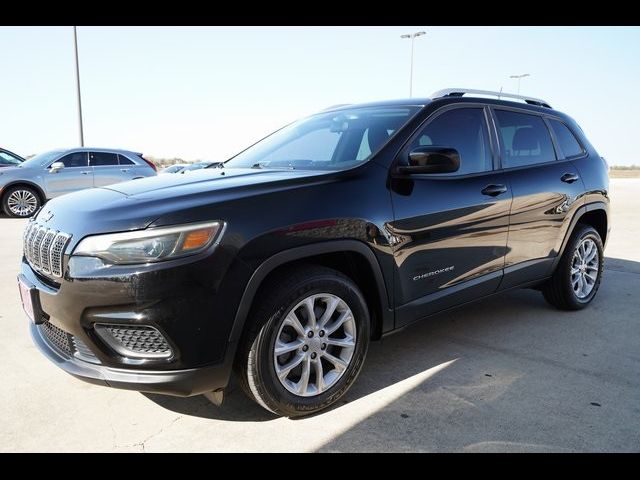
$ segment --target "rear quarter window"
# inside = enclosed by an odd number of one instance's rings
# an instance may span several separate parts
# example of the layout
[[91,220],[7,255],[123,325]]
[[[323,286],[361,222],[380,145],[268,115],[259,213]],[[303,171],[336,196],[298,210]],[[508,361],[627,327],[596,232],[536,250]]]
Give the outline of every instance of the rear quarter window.
[[570,129],[563,123],[557,120],[552,120],[549,121],[556,137],[559,146],[565,158],[567,158],[579,156],[585,153],[584,149]]
[[118,154],[119,160],[119,164],[122,165],[133,165],[134,163],[134,162],[125,156],[120,154]]

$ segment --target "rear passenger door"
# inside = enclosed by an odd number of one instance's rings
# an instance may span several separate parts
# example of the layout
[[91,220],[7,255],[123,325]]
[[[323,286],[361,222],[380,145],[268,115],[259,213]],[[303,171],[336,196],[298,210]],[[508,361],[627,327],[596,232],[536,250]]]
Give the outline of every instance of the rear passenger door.
[[509,227],[508,245],[505,261],[505,275],[500,288],[508,288],[525,282],[543,278],[549,275],[553,260],[556,256],[574,214],[578,207],[584,189],[577,170],[569,160],[560,160],[553,141],[548,122],[544,117],[533,112],[507,108],[493,107],[493,114],[500,148],[502,170],[507,173],[513,196]]
[[90,152],[90,164],[93,169],[94,177],[94,185],[97,187],[113,184],[129,179],[129,175],[127,173],[128,169],[120,165],[119,160],[119,154],[108,152]]

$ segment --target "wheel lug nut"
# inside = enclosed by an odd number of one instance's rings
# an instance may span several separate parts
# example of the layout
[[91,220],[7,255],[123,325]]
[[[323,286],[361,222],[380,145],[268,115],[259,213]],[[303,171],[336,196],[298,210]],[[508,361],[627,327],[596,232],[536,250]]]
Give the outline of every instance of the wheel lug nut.
[[324,343],[321,345],[321,349],[324,350],[326,349],[326,343]]
[[314,351],[311,355],[311,358],[314,359],[318,356],[317,355]]
[[321,337],[323,337],[325,334],[326,333],[322,330],[320,330],[319,335]]
[[309,331],[307,335],[310,338],[312,338],[314,335],[313,331]]
[[302,348],[303,352],[309,351],[308,350],[309,347],[306,345],[305,344]]

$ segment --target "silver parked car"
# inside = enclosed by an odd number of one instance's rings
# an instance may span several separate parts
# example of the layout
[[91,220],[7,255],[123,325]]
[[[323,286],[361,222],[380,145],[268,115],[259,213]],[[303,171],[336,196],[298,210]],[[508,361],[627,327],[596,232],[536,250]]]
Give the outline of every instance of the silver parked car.
[[28,217],[34,214],[44,202],[60,195],[87,188],[99,187],[128,180],[157,175],[157,170],[153,163],[143,158],[141,154],[123,150],[88,148],[63,149],[54,150],[37,155],[13,167],[0,168],[0,197],[3,209],[6,214],[13,217]]

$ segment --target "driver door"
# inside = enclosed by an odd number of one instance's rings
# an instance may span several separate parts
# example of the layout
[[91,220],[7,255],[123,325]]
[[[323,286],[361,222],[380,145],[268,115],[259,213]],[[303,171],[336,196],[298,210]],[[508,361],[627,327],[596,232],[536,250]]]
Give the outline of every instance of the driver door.
[[400,154],[399,162],[403,162],[414,148],[430,145],[455,148],[461,158],[459,171],[448,173],[416,174],[393,178],[391,194],[395,217],[389,228],[395,244],[393,253],[396,265],[396,291],[397,305],[396,328],[436,312],[496,291],[501,280],[507,248],[507,237],[512,196],[506,175],[493,169],[497,158],[489,137],[487,124],[488,112],[481,106],[450,108],[431,118],[414,136]]
[[53,171],[48,167],[45,177],[45,182],[47,187],[48,197],[52,198],[67,193],[87,188],[93,187],[93,172],[89,164],[87,152],[74,152],[66,155],[55,162],[62,162],[65,166],[61,170]]

